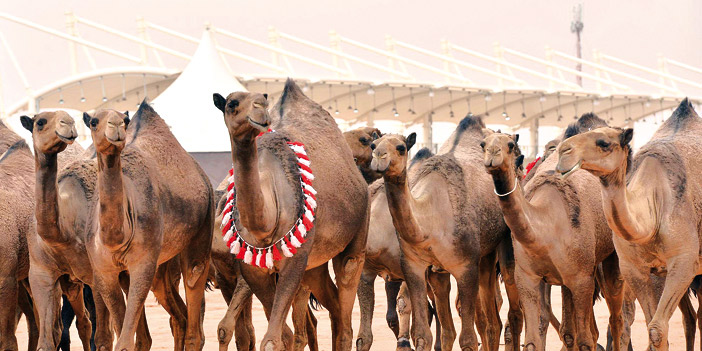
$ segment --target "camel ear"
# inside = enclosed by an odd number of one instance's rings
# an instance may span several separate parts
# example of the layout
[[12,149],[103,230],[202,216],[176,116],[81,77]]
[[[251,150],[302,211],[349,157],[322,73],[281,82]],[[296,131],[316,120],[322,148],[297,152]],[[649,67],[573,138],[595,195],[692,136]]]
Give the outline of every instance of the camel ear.
[[517,169],[522,167],[524,159],[524,155],[519,155],[515,161],[515,166]]
[[21,123],[24,128],[31,132],[33,131],[33,122],[31,118],[25,115],[24,115],[20,117]]
[[519,139],[519,134],[515,134],[512,136],[512,140],[513,139],[515,143],[517,143]]
[[624,146],[630,143],[633,137],[633,129],[631,128],[626,128],[620,135],[620,146]]
[[407,150],[410,150],[413,145],[415,144],[416,140],[416,133],[413,132],[407,137],[405,142],[407,147]]
[[128,126],[130,122],[130,119],[127,115],[124,119],[125,126]]
[[129,111],[128,110],[123,113],[124,114],[128,117],[129,117]]
[[91,118],[89,114],[86,112],[84,112],[83,115],[83,121],[86,126],[86,127],[90,128],[90,122]]
[[263,95],[265,100],[266,99],[267,100],[268,99],[268,95],[269,94],[265,93]]
[[213,101],[215,106],[224,113],[225,111],[226,99],[221,95],[218,93],[214,93],[213,96]]

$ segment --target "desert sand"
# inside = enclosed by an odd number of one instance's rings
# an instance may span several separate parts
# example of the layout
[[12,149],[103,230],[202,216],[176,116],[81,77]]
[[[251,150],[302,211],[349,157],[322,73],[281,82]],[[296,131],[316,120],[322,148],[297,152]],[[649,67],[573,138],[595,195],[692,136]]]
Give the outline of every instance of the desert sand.
[[[157,303],[153,295],[149,295],[146,304],[146,314],[153,341],[152,350],[173,350],[173,340],[170,332],[167,313]],[[396,344],[394,335],[387,326],[385,320],[386,302],[382,279],[378,278],[375,284],[376,299],[373,322],[374,340],[372,350],[394,350]],[[226,311],[226,306],[219,290],[206,292],[206,311],[204,325],[206,339],[205,350],[218,350],[217,326]],[[670,322],[670,351],[685,350],[685,342],[680,311],[677,309]],[[643,312],[637,304],[636,320],[632,328],[632,338],[634,350],[644,350],[647,346],[647,333]],[[331,340],[330,323],[328,313],[323,310],[315,313],[318,320],[318,335],[320,351],[331,351]],[[602,299],[595,305],[595,313],[600,334],[599,343],[604,345],[606,340],[606,331],[609,314],[605,303]],[[261,304],[254,298],[254,324],[256,329],[257,347],[266,330],[267,323]],[[20,350],[26,350],[27,338],[26,323],[22,319],[16,333]],[[561,343],[555,330],[550,327],[547,337],[547,350],[560,350]],[[561,319],[561,309],[560,288],[554,287],[552,293],[552,301],[555,314]],[[75,326],[71,330],[72,350],[82,350]],[[353,313],[354,336],[357,332],[360,319],[360,314],[357,301]],[[503,292],[504,302],[501,311],[502,322],[506,321],[507,299]],[[456,329],[460,332],[460,319],[453,305],[453,316]],[[453,283],[452,302],[455,301],[456,288]],[[460,350],[457,337],[453,350]],[[695,350],[699,350],[699,335],[697,335]],[[237,350],[232,340],[228,350]],[[697,301],[693,298],[693,305],[697,308]],[[288,324],[292,326],[290,319]]]

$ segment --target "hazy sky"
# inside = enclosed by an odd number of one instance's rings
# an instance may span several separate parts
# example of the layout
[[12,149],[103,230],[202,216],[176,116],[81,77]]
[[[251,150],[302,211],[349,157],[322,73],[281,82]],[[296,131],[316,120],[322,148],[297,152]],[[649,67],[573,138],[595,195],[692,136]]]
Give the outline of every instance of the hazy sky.
[[[574,54],[574,36],[570,31],[572,0],[492,1],[418,1],[355,0],[351,1],[318,0],[298,1],[145,1],[63,1],[45,0],[25,1],[3,0],[0,6],[1,11],[59,30],[65,30],[64,11],[71,10],[83,17],[133,34],[137,33],[136,18],[142,16],[155,23],[198,37],[207,21],[215,25],[265,42],[269,26],[325,45],[329,43],[329,30],[333,29],[346,36],[383,48],[386,34],[422,47],[438,51],[440,39],[445,38],[463,46],[491,54],[494,41],[543,58],[545,45]],[[702,68],[702,23],[702,0],[672,0],[660,1],[644,0],[608,1],[584,1],[583,51],[587,59],[595,47],[612,55],[655,68],[658,53]],[[67,42],[1,19],[0,30],[14,49],[33,88],[38,89],[49,83],[70,75]],[[4,50],[0,49],[0,71],[6,105],[12,105],[24,95],[23,87]],[[135,56],[139,55],[138,47],[120,39],[104,35],[86,27],[79,27],[83,37],[124,50]],[[196,46],[167,37],[154,34],[154,40],[177,48],[191,55]],[[128,62],[97,53],[98,66],[124,65]],[[164,55],[169,66],[183,68],[185,61]],[[233,41],[225,46],[246,51]],[[85,62],[81,57],[81,68],[87,69]],[[690,77],[698,82],[702,77]]]

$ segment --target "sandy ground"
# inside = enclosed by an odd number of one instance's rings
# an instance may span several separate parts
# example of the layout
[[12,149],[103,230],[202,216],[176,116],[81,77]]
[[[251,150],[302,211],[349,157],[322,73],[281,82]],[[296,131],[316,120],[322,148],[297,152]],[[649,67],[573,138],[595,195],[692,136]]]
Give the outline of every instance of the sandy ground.
[[[146,313],[153,340],[152,350],[173,350],[173,342],[168,323],[168,315],[156,302],[154,297],[150,294],[146,304]],[[375,285],[376,299],[373,322],[374,340],[372,350],[391,350],[395,348],[396,342],[393,334],[387,326],[385,320],[386,300],[382,280],[378,278]],[[206,337],[205,350],[218,350],[217,333],[217,326],[227,308],[219,291],[215,290],[206,294],[207,310],[205,316],[204,328]],[[644,350],[647,345],[647,334],[643,312],[637,307],[636,320],[632,328],[632,337],[634,350]],[[315,314],[318,319],[318,334],[320,350],[331,351],[331,340],[330,323],[328,313],[324,311],[320,311]],[[685,344],[680,313],[677,309],[670,322],[670,350],[685,350]],[[607,323],[609,316],[605,301],[598,301],[595,312],[600,333],[599,343],[605,345]],[[267,322],[260,303],[254,298],[254,323],[256,330],[256,335],[259,343],[266,330]],[[547,350],[560,350],[561,344],[555,330],[550,327],[547,338]],[[16,333],[20,350],[26,350],[27,336],[26,324],[22,320]],[[561,309],[560,289],[553,287],[552,300],[554,311],[559,318]],[[73,326],[71,333],[73,343],[72,350],[82,350],[77,333]],[[353,313],[354,335],[358,330],[360,315],[357,303]],[[506,321],[507,305],[507,299],[504,295],[504,303],[501,311],[502,321]],[[453,305],[454,322],[457,330],[460,330],[460,320]],[[452,350],[460,350],[457,339]],[[697,336],[695,350],[699,350],[699,336]],[[454,283],[452,292],[454,302],[456,291]],[[228,350],[236,350],[233,341]],[[693,304],[697,309],[697,301],[693,298]]]

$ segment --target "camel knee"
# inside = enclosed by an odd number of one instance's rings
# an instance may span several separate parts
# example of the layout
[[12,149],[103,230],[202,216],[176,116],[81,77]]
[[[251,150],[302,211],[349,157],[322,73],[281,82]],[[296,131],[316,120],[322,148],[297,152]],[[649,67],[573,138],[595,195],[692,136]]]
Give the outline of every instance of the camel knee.
[[337,276],[337,285],[346,285],[351,284],[352,280],[355,276],[356,272],[363,267],[364,258],[360,257],[348,257],[343,264],[342,270],[344,274],[341,277]]
[[190,270],[190,273],[187,282],[188,287],[193,288],[194,288],[197,283],[203,275],[204,272],[206,267],[206,264],[202,262],[199,262],[193,266]]

